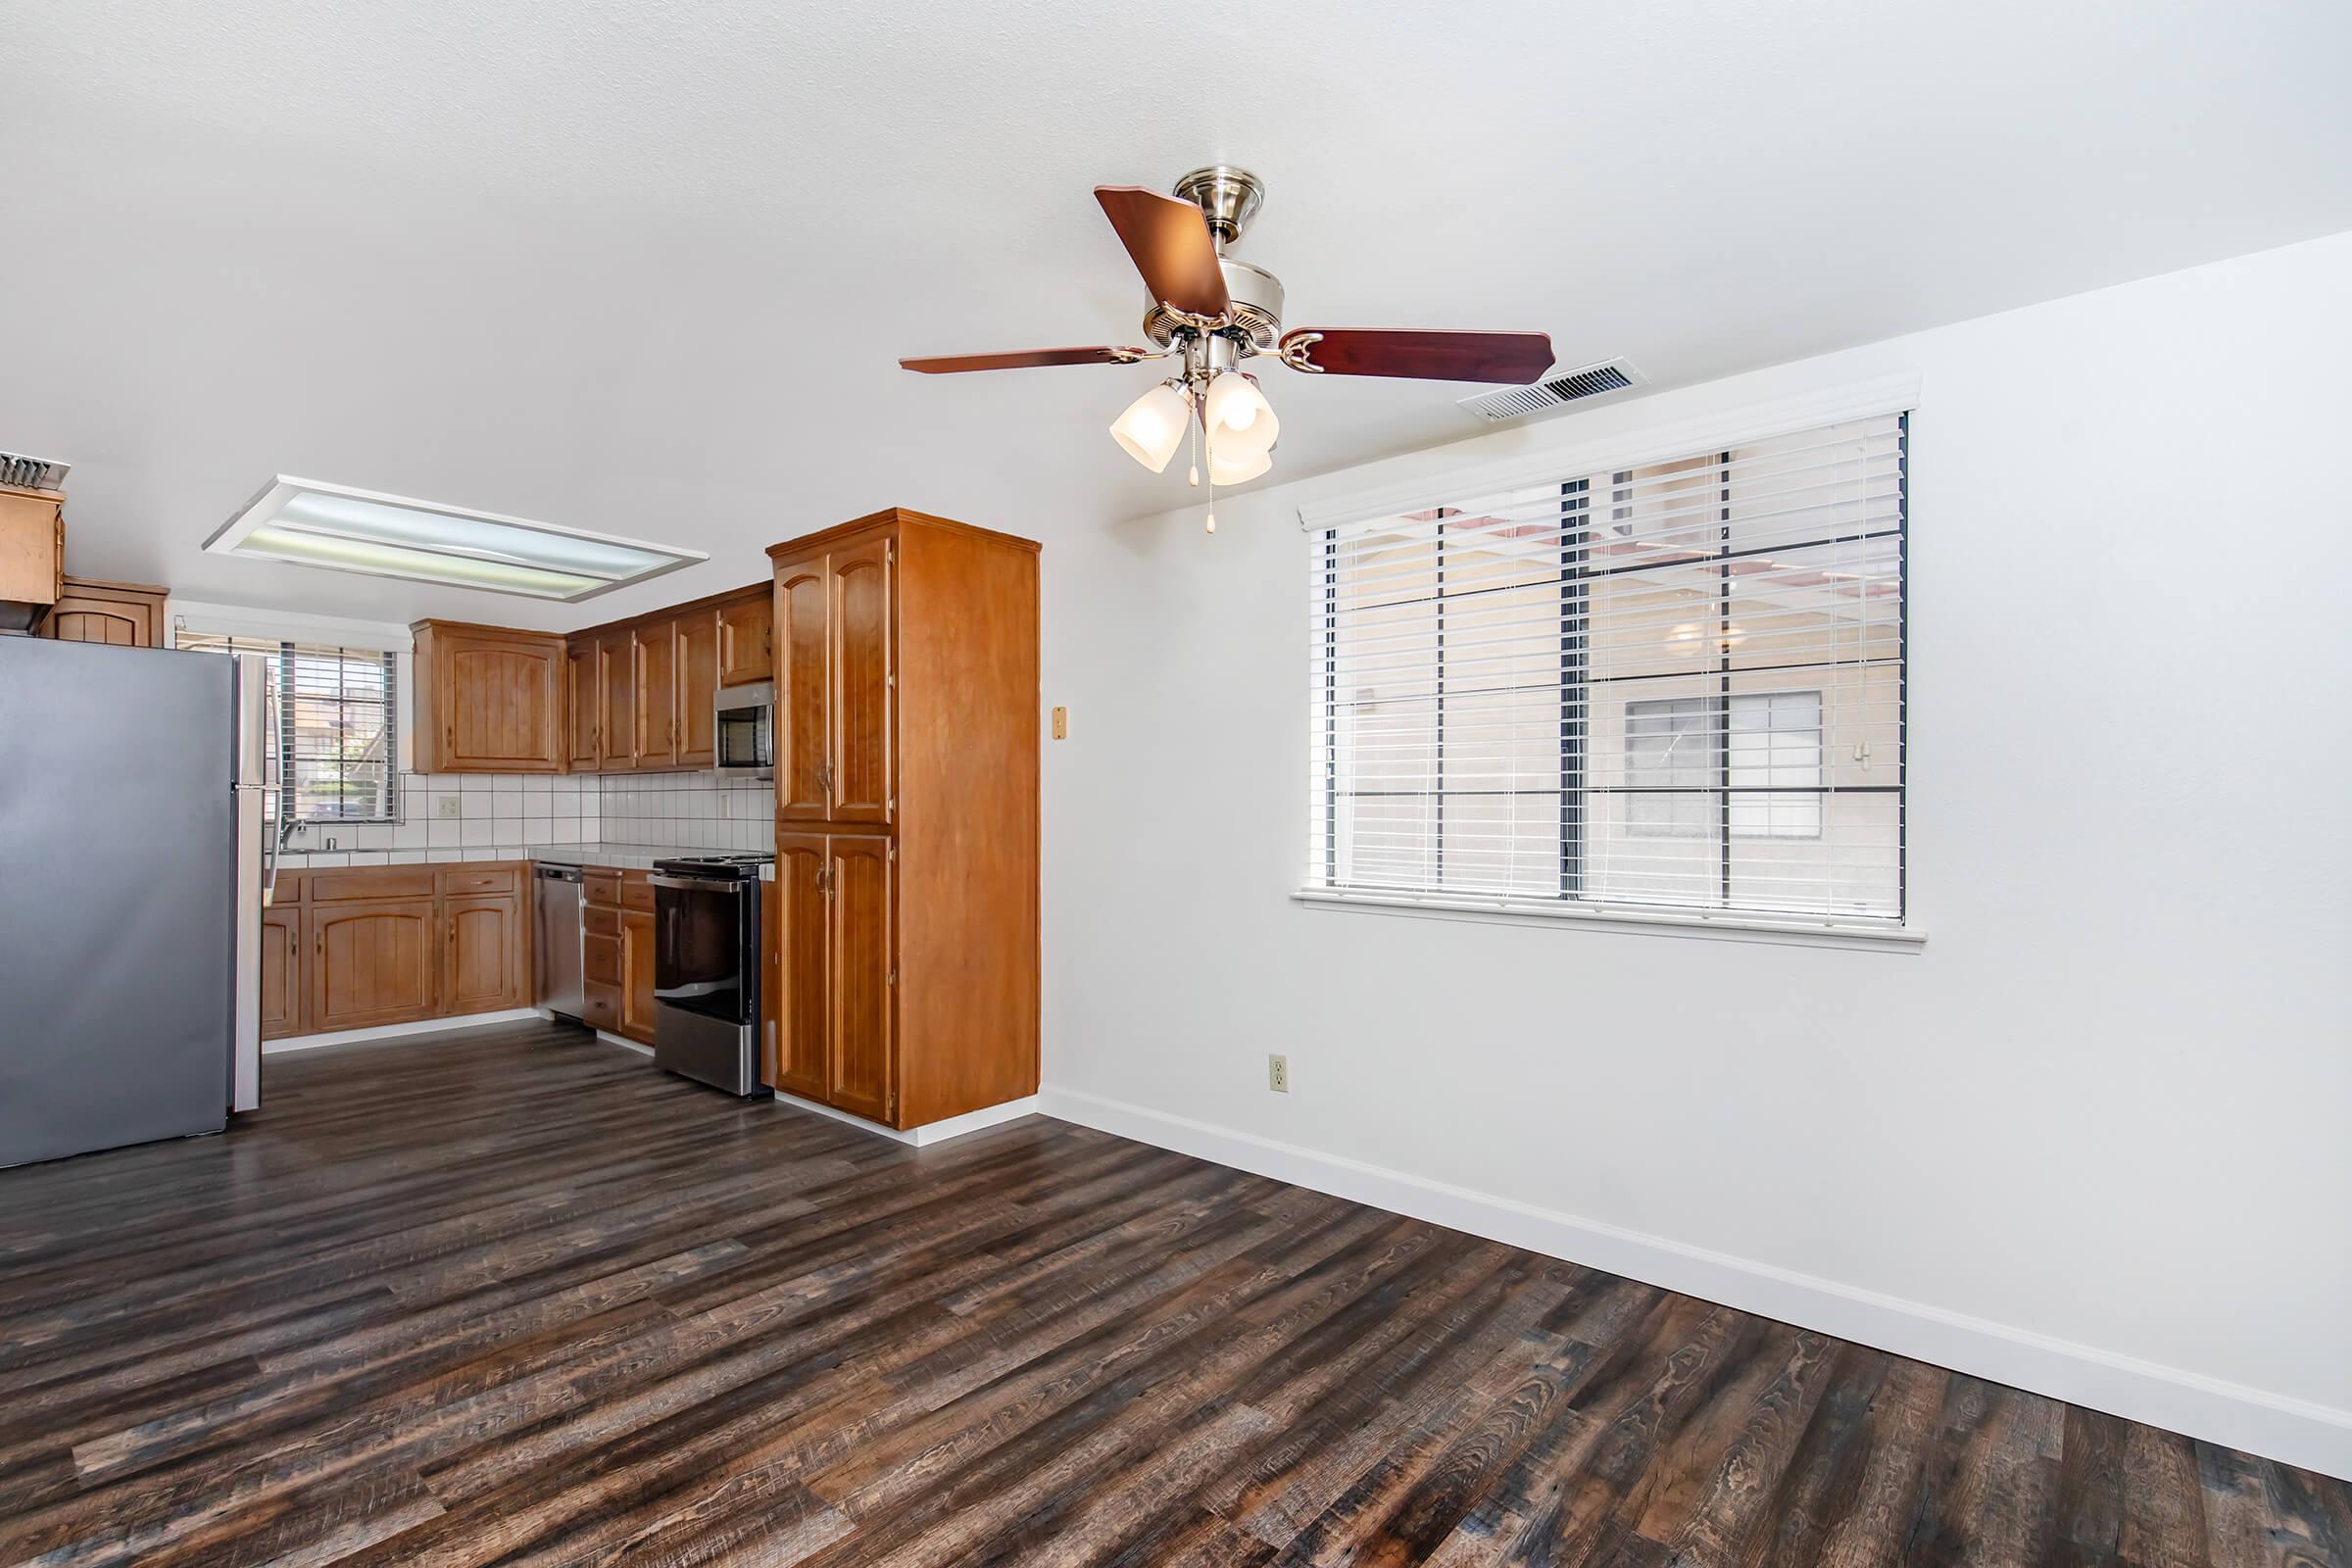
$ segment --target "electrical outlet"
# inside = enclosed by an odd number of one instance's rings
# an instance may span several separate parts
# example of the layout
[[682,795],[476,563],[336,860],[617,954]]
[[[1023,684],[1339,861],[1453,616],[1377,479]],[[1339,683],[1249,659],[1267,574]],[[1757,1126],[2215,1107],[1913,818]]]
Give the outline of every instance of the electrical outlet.
[[456,819],[462,816],[462,798],[455,795],[442,795],[437,798],[437,816],[441,819]]
[[1268,1057],[1268,1083],[1270,1091],[1288,1094],[1290,1088],[1290,1078],[1287,1055],[1280,1054],[1270,1054]]

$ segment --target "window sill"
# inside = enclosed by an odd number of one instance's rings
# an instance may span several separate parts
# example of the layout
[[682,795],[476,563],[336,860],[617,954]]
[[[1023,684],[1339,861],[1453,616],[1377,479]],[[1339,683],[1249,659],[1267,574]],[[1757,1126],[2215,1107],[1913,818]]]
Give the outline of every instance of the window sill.
[[1917,953],[1928,939],[1919,928],[1800,920],[1779,920],[1751,915],[1636,909],[1621,907],[1581,907],[1546,902],[1307,889],[1299,889],[1291,896],[1309,909],[1353,910],[1367,913],[1522,925],[1579,926],[1622,933],[1709,938],[1795,946]]

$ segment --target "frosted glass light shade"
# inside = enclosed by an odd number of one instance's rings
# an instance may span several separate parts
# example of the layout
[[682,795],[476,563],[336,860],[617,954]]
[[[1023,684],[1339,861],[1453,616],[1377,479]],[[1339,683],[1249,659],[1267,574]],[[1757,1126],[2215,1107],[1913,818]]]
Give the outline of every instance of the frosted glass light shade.
[[1204,422],[1213,433],[1221,429],[1250,436],[1259,448],[1271,448],[1273,437],[1256,429],[1258,419],[1272,419],[1273,410],[1250,377],[1238,371],[1227,370],[1219,374],[1210,382],[1203,401]]
[[1210,484],[1217,487],[1228,487],[1260,477],[1271,469],[1271,453],[1236,439],[1232,432],[1220,430],[1212,440],[1208,452],[1207,473]]
[[1122,449],[1152,473],[1162,472],[1183,439],[1190,411],[1189,401],[1172,386],[1162,383],[1132,402],[1108,429]]
[[708,559],[702,552],[564,528],[552,524],[280,475],[204,544],[207,552],[555,600],[579,601]]

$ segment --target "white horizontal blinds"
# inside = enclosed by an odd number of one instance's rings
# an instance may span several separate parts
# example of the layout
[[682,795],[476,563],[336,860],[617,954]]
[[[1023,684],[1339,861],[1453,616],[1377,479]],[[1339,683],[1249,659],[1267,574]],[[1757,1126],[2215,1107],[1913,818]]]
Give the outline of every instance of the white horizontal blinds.
[[394,764],[397,706],[396,658],[389,652],[325,645],[193,633],[182,629],[176,641],[181,650],[266,655],[274,662],[279,696],[278,757],[285,759],[278,808],[299,822],[384,822],[398,819],[397,769]]
[[1315,564],[1315,882],[1324,886],[1886,919],[1902,914],[1903,417],[1888,415],[1631,468],[1590,473],[1325,531]]

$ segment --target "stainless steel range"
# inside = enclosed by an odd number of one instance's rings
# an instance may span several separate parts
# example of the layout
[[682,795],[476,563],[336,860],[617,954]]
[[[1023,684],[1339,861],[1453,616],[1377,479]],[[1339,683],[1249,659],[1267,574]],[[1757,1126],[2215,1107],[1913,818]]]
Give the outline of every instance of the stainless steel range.
[[656,896],[655,1059],[660,1066],[740,1096],[765,1096],[771,1092],[760,1081],[759,1046],[761,867],[774,862],[773,854],[742,853],[656,860],[651,878]]

